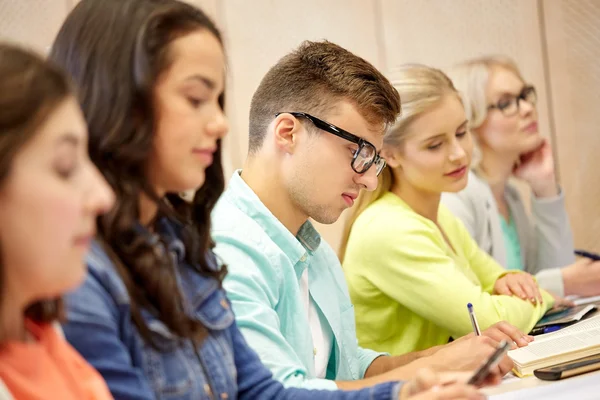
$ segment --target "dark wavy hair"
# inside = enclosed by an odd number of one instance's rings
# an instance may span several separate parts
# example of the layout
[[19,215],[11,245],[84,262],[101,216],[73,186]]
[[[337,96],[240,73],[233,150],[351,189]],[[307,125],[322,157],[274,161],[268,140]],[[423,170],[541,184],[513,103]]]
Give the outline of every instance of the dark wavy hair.
[[[221,35],[213,22],[198,8],[177,0],[82,0],[70,13],[55,39],[50,58],[68,71],[79,88],[81,106],[89,127],[89,155],[115,191],[117,198],[115,209],[98,219],[99,236],[125,284],[131,299],[132,320],[144,339],[155,347],[159,348],[141,314],[141,308],[146,309],[158,318],[180,339],[191,339],[198,345],[208,333],[202,323],[185,314],[183,299],[176,279],[175,266],[162,241],[154,244],[136,230],[140,218],[139,198],[143,193],[158,204],[158,213],[155,222],[164,216],[181,223],[186,262],[195,267],[198,273],[221,281],[227,270],[223,267],[215,271],[205,257],[214,245],[210,235],[210,214],[224,187],[220,140],[213,164],[206,171],[206,182],[189,203],[174,192],[162,199],[157,196],[147,179],[146,168],[152,148],[156,117],[152,99],[154,84],[172,62],[171,43],[176,39],[198,30],[208,30],[222,43]],[[224,99],[222,95],[219,101],[223,108]]]
[[[29,51],[7,43],[0,43],[0,186],[10,174],[13,160],[17,154],[27,142],[33,138],[38,130],[62,102],[73,95],[72,88],[65,74],[58,68],[45,61],[39,56]],[[35,321],[42,322],[50,322],[63,317],[63,307],[61,299],[49,299],[38,301],[28,306],[25,312],[25,316]],[[0,257],[0,293],[4,293],[3,270],[4,266]],[[8,299],[0,299],[1,302]]]

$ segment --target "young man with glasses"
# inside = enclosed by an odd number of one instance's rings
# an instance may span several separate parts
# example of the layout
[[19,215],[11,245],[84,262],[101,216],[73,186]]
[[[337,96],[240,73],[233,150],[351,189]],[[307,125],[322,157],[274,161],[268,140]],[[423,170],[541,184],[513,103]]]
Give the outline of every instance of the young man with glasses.
[[[378,183],[377,176],[386,165],[379,154],[385,130],[400,114],[400,99],[398,93],[381,73],[365,60],[330,42],[305,42],[299,48],[282,58],[264,77],[253,97],[250,110],[249,153],[242,171],[236,171],[212,215],[213,237],[216,242],[215,252],[229,268],[224,285],[232,302],[237,321],[246,339],[277,378],[287,385],[326,389],[354,389],[370,386],[380,382],[410,378],[419,367],[426,366],[441,370],[473,370],[491,353],[499,340],[508,337],[523,345],[522,334],[508,324],[501,324],[487,331],[484,336],[461,339],[449,345],[395,357],[360,348],[357,344],[353,309],[339,261],[334,251],[318,234],[309,219],[328,224],[335,222],[344,210],[352,206],[360,190],[374,190]],[[512,363],[507,358],[496,372],[498,376],[510,370]]]

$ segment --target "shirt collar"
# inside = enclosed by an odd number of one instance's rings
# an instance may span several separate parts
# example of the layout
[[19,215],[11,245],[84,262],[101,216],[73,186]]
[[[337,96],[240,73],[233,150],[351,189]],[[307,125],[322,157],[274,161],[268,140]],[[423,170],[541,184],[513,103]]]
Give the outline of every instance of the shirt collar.
[[321,237],[314,227],[311,222],[307,220],[300,228],[296,237],[280,222],[262,202],[254,192],[241,177],[241,169],[234,172],[229,184],[225,197],[256,222],[266,233],[277,246],[295,263],[303,257],[307,251],[312,253],[317,250],[321,241]]
[[167,250],[172,256],[177,265],[185,260],[185,247],[180,237],[182,226],[181,224],[166,217],[162,217],[155,223],[156,233],[153,233],[140,223],[138,222],[136,226],[136,229],[139,234],[146,238],[150,244],[155,245],[162,239],[167,248]]

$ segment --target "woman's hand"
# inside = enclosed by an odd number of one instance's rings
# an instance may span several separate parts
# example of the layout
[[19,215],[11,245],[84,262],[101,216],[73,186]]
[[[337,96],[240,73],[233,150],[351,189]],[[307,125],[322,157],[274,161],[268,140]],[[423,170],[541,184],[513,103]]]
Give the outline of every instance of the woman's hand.
[[556,181],[554,162],[551,147],[548,140],[544,139],[539,147],[535,151],[521,155],[520,162],[513,170],[513,175],[518,178],[523,180],[528,183],[536,197],[541,198],[552,197],[558,195],[558,187]]
[[533,276],[527,273],[509,273],[499,278],[495,283],[493,293],[499,295],[507,295],[509,296],[513,295],[525,300],[529,300],[534,304],[539,303],[543,303],[543,299],[539,289],[538,285]]
[[574,263],[568,266],[561,268],[562,277],[563,277],[565,295],[576,295],[586,297],[600,295],[600,261],[594,261],[587,258],[580,258]]

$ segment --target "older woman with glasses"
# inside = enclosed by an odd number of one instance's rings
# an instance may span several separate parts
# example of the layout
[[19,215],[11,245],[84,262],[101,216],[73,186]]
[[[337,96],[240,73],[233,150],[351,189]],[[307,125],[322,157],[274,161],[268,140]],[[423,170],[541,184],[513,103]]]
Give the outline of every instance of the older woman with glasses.
[[[537,95],[534,87],[527,83],[512,60],[502,57],[485,57],[464,62],[453,70],[454,83],[463,94],[467,117],[477,145],[477,153],[466,189],[457,193],[445,193],[442,200],[456,216],[460,218],[479,245],[507,269],[522,270],[535,274],[540,285],[557,295],[600,295],[600,263],[585,259],[575,262],[573,239],[562,192],[557,184],[552,150],[547,139],[542,136],[538,128]],[[531,218],[526,212],[523,199],[511,181],[514,177],[531,188]]]

